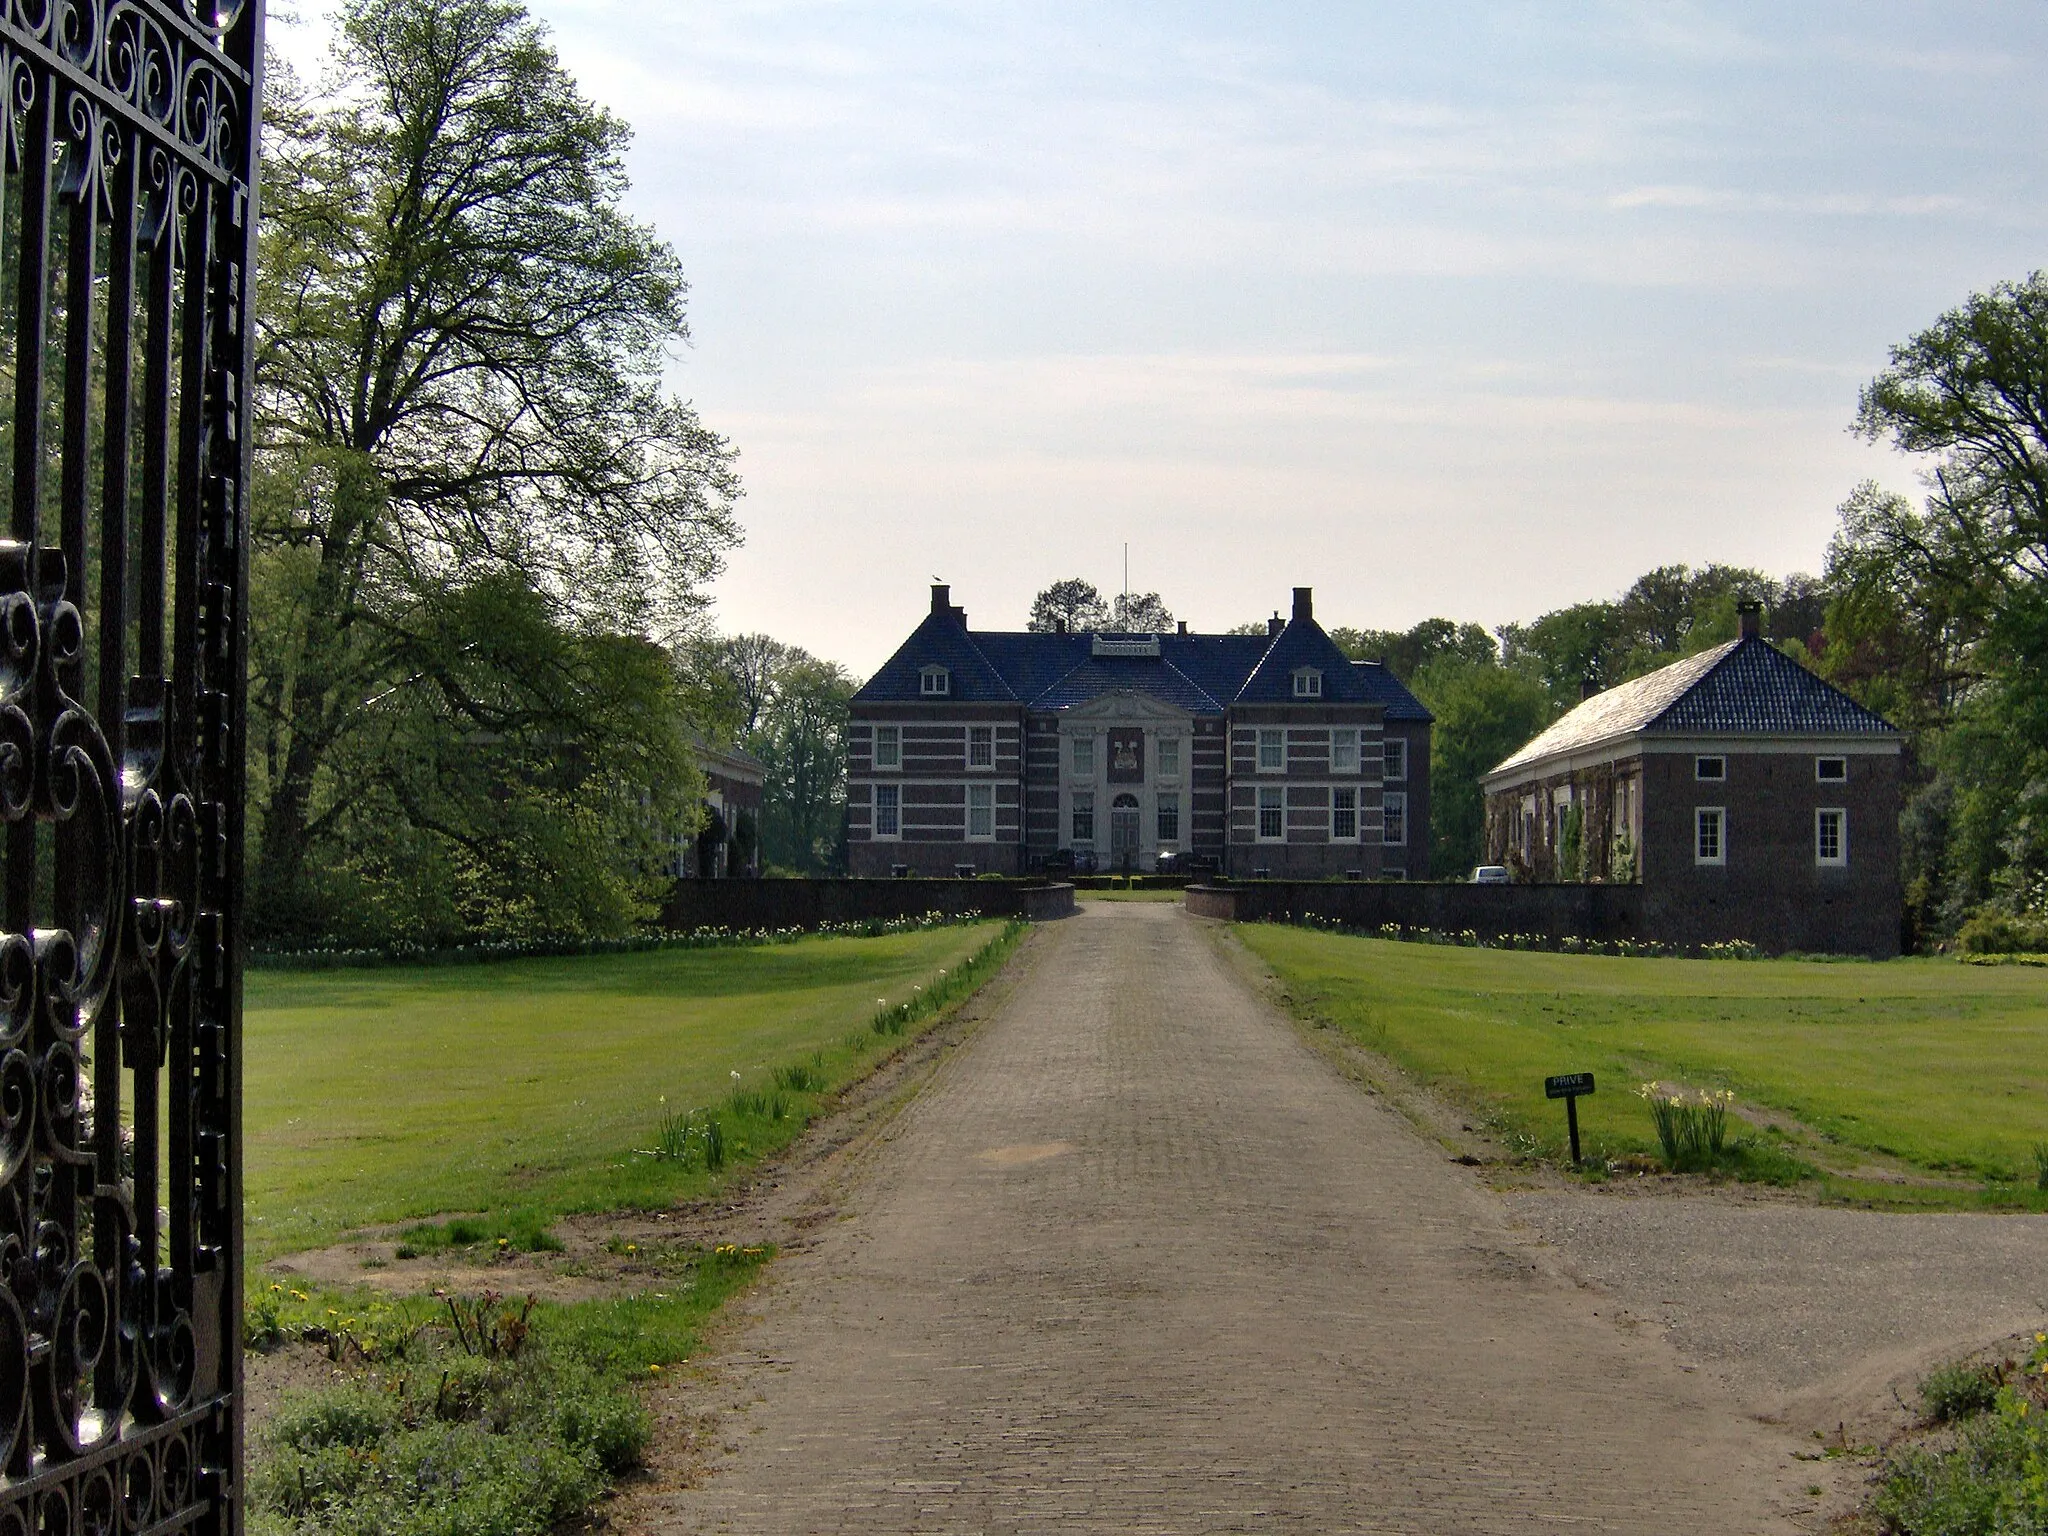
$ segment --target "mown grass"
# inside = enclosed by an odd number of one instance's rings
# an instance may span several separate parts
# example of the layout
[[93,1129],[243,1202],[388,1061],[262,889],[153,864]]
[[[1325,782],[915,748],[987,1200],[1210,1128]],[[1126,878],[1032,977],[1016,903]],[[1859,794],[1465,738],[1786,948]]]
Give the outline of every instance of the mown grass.
[[[1487,1119],[1514,1146],[1535,1156],[1558,1157],[1564,1140],[1562,1107],[1543,1098],[1544,1076],[1592,1069],[1600,1091],[1579,1105],[1590,1153],[1604,1159],[1653,1154],[1657,1146],[1649,1106],[1631,1090],[1647,1080],[1734,1092],[1738,1106],[1790,1124],[1746,1134],[1746,1172],[1780,1180],[1816,1170],[1840,1197],[1927,1209],[1987,1204],[2032,1208],[2048,1203],[2036,1185],[2034,1149],[2048,1140],[2048,973],[2025,967],[1967,967],[1935,958],[1862,963],[1611,958],[1396,943],[1273,925],[1243,925],[1235,932],[1281,978],[1293,1006],[1386,1056]],[[1931,1180],[1905,1184],[1837,1176],[1874,1153]]]
[[[800,1062],[818,1071],[820,1093],[864,1071],[892,1042],[866,1026],[874,1015],[908,1001],[1004,931],[985,923],[873,938],[823,938],[773,946],[537,960],[456,968],[251,973],[248,978],[244,1087],[249,1255],[254,1262],[334,1241],[357,1228],[462,1214],[473,1232],[441,1220],[407,1235],[417,1245],[507,1238],[513,1247],[545,1246],[547,1223],[562,1212],[663,1207],[705,1185],[707,1169],[649,1155],[664,1106],[712,1108],[734,1091],[773,1089],[775,1071]],[[793,1137],[817,1095],[784,1095],[786,1118],[735,1116],[729,1126],[737,1158]]]

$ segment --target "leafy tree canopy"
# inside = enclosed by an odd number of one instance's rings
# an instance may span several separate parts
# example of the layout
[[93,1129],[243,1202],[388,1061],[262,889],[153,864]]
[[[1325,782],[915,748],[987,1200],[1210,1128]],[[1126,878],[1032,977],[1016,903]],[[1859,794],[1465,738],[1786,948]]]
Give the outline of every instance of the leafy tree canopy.
[[[703,585],[737,537],[732,449],[660,385],[668,352],[685,339],[684,286],[673,251],[623,212],[625,125],[581,95],[525,9],[504,0],[351,0],[341,12],[330,78],[310,94],[281,69],[271,75],[258,295],[251,708],[258,914],[281,930],[332,927],[344,892],[325,872],[350,869],[375,804],[399,819],[382,837],[419,874],[480,861],[494,890],[532,879],[572,893],[622,881],[646,897],[653,874],[612,810],[689,776],[668,719],[689,701],[673,669],[621,671],[589,660],[631,634],[674,636],[695,620]],[[466,817],[524,799],[554,807],[553,836],[527,829],[523,862]],[[543,656],[582,656],[581,688],[613,691],[583,698],[494,640],[491,616],[517,611],[520,634]],[[470,768],[494,775],[489,793],[443,804],[399,789],[463,755]],[[626,907],[609,897],[576,907],[588,924],[616,928]],[[631,743],[601,744],[588,734],[597,718]],[[378,878],[366,868],[356,893],[373,908]],[[542,759],[557,768],[548,797],[536,787]]]

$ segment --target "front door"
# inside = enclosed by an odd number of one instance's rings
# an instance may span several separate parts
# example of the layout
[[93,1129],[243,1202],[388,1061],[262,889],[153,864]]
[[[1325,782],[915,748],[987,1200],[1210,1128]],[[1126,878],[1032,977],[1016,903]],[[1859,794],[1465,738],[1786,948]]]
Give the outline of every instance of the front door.
[[1121,867],[1127,867],[1136,859],[1139,846],[1139,806],[1136,797],[1129,794],[1120,794],[1114,800],[1111,812],[1111,850],[1113,860]]

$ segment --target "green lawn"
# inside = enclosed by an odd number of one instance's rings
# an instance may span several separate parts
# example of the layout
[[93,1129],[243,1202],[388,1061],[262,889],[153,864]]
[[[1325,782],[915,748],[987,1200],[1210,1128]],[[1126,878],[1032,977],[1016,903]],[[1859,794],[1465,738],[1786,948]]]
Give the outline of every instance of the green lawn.
[[[1606,1154],[1655,1150],[1654,1131],[1635,1085],[1649,1078],[1735,1092],[1740,1105],[1764,1107],[1795,1120],[1786,1148],[1824,1168],[1853,1166],[1866,1153],[1884,1154],[1928,1174],[2022,1183],[2001,1193],[2005,1201],[2036,1204],[2034,1148],[2048,1142],[2048,971],[2026,967],[1969,967],[1939,959],[1905,959],[1881,964],[1612,958],[1398,943],[1268,925],[1242,925],[1234,931],[1282,978],[1297,1009],[1340,1028],[1552,1156],[1563,1143],[1562,1106],[1544,1100],[1541,1080],[1551,1073],[1592,1069],[1600,1091],[1580,1104],[1585,1133]],[[1900,1191],[1909,1204],[1939,1197]]]
[[824,1052],[826,1081],[842,1083],[884,1044],[867,1027],[880,998],[899,1004],[989,943],[1003,928],[987,923],[874,938],[813,938],[787,944],[426,968],[248,973],[244,1094],[248,1238],[252,1261],[329,1242],[352,1228],[453,1212],[522,1212],[529,1227],[560,1211],[662,1204],[689,1187],[674,1165],[631,1154],[653,1145],[662,1109],[711,1106],[735,1089],[772,1089],[771,1070]]

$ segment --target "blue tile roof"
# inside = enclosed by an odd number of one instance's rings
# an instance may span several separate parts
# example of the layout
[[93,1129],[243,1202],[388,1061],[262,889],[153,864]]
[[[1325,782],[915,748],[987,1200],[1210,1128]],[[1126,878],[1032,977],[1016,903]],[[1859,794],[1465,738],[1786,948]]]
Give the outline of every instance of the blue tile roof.
[[923,702],[920,675],[925,666],[942,665],[950,671],[948,701],[1022,703],[1034,709],[1062,710],[1119,689],[1142,693],[1196,714],[1220,714],[1236,702],[1294,702],[1293,673],[1299,666],[1314,666],[1323,673],[1322,702],[1383,704],[1392,718],[1426,720],[1431,717],[1389,673],[1352,664],[1312,619],[1294,620],[1277,635],[1159,635],[1159,657],[1095,657],[1093,635],[1086,633],[970,632],[957,608],[947,607],[933,611],[855,696],[856,703]]
[[1651,731],[1689,734],[1734,733],[1897,735],[1896,727],[1758,637],[1734,643],[1723,657],[1647,726]]
[[1723,644],[1603,692],[1580,704],[1490,771],[1491,775],[1637,733],[1675,733],[1689,735],[1899,735],[1895,727],[1757,636]]
[[1385,705],[1384,719],[1390,722],[1433,722],[1433,715],[1382,661],[1357,661],[1353,666],[1373,697]]

